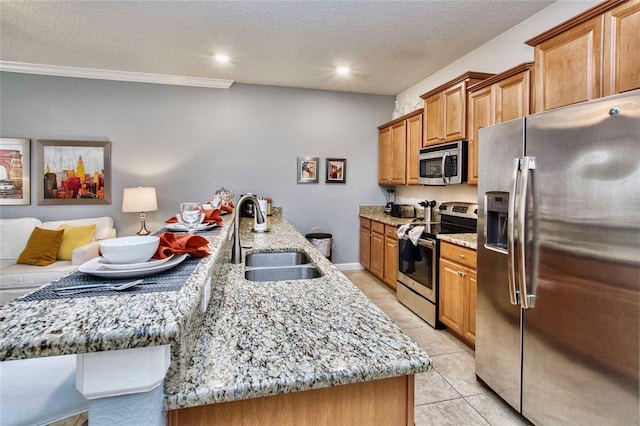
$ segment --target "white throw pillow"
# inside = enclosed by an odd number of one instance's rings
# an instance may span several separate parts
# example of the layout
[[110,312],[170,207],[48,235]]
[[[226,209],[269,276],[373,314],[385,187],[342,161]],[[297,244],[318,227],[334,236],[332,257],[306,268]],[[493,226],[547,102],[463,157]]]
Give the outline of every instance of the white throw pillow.
[[98,217],[96,218],[88,218],[68,220],[43,222],[42,228],[46,229],[55,230],[59,228],[59,226],[63,224],[75,227],[80,226],[84,226],[92,224],[96,224],[96,229],[93,237],[93,241],[101,240],[110,237],[113,227],[113,220],[109,217]]
[[28,218],[6,219],[0,219],[0,259],[17,259],[26,246],[28,240],[36,226],[42,227],[42,222],[35,218],[26,217]]

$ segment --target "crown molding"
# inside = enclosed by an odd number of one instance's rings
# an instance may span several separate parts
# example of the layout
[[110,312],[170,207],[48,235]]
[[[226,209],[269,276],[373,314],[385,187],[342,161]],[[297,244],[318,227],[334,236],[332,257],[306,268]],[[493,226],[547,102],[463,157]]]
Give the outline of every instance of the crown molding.
[[228,89],[235,82],[233,80],[178,76],[172,75],[142,73],[71,67],[27,63],[6,61],[0,61],[0,71],[33,74],[80,78],[136,82],[174,85],[224,89]]

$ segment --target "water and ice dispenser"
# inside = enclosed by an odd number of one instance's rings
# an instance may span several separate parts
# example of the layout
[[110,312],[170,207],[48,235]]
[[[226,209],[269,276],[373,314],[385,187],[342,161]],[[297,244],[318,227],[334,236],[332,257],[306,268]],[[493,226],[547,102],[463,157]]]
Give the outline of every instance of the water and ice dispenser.
[[509,200],[509,192],[489,192],[485,194],[486,218],[485,224],[486,244],[487,248],[506,253],[507,247],[508,214]]

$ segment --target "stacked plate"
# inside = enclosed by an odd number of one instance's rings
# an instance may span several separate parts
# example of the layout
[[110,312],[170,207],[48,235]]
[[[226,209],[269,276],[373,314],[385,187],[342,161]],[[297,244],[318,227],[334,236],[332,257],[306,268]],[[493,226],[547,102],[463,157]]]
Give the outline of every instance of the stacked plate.
[[96,257],[80,265],[78,271],[102,277],[122,278],[139,277],[150,275],[168,270],[179,264],[186,259],[187,254],[181,254],[172,256],[162,259],[150,259],[149,261],[138,263],[124,263],[116,264],[110,263],[102,257]]
[[[180,232],[181,231],[186,232],[187,230],[184,224],[178,223],[167,223],[166,225],[165,223],[165,228],[170,231],[176,231]],[[212,229],[217,226],[219,226],[215,223],[210,224],[204,223],[198,225],[195,229],[196,232],[204,231]]]

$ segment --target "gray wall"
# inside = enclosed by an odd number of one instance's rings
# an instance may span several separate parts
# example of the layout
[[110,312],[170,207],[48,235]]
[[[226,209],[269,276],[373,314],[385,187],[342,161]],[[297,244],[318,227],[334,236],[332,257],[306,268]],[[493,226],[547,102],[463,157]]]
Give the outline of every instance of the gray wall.
[[[181,201],[192,200],[204,201],[221,186],[231,189],[237,195],[248,192],[271,197],[275,206],[282,206],[286,218],[302,233],[308,233],[315,225],[334,235],[334,263],[358,263],[358,206],[362,204],[384,204],[386,193],[377,186],[377,126],[390,120],[395,97],[237,84],[226,90],[32,75],[2,72],[0,76],[0,132],[2,137],[31,138],[31,206],[1,206],[0,217],[9,218],[28,216],[49,220],[107,215],[114,218],[119,235],[130,235],[138,231],[138,214],[121,212],[122,189],[134,186],[156,186],[160,210],[146,214],[149,230],[158,230],[166,218],[175,213]],[[36,182],[42,171],[36,170],[36,139],[95,140],[112,142],[112,204],[97,206],[37,206]],[[296,160],[298,156],[321,156],[320,184],[296,184]],[[328,157],[347,158],[346,184],[325,184],[324,161]]]

